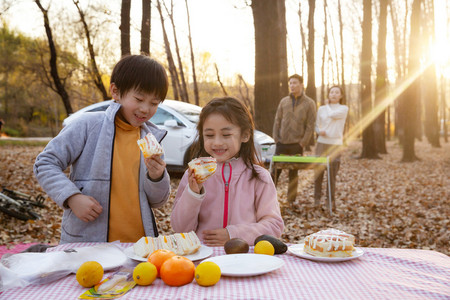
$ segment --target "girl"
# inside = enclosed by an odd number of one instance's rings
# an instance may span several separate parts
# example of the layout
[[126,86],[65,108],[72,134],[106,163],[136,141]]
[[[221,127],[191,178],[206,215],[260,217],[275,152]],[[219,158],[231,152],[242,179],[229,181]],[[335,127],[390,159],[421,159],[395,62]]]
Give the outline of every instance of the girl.
[[201,111],[198,127],[199,138],[194,153],[195,157],[206,156],[213,156],[217,161],[217,170],[209,179],[202,184],[197,183],[192,171],[187,170],[180,181],[171,216],[171,226],[177,232],[186,232],[194,230],[202,241],[209,246],[222,246],[231,238],[242,238],[250,245],[254,245],[254,239],[263,234],[268,234],[279,238],[284,230],[284,226],[277,199],[277,193],[269,172],[261,166],[257,158],[253,138],[254,124],[248,109],[239,101],[230,97],[212,99]]
[[[318,135],[316,150],[316,155],[321,156],[331,156],[330,172],[331,199],[333,210],[336,208],[334,195],[335,193],[335,178],[340,166],[340,158],[339,149],[343,142],[343,132],[348,111],[348,106],[340,104],[343,100],[344,95],[342,89],[338,86],[333,86],[329,89],[328,98],[328,104],[321,106],[318,110],[316,124],[316,131]],[[321,193],[324,169],[320,169],[315,171],[315,191],[314,195],[315,199],[315,205],[317,208],[320,204]]]

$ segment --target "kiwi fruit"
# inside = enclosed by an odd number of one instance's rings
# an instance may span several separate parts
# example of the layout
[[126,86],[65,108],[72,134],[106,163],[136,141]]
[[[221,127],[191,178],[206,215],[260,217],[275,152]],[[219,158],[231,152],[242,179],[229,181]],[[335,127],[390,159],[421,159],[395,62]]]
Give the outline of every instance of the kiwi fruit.
[[226,254],[246,253],[248,253],[249,249],[249,245],[248,244],[245,240],[238,238],[232,238],[225,243],[224,248]]

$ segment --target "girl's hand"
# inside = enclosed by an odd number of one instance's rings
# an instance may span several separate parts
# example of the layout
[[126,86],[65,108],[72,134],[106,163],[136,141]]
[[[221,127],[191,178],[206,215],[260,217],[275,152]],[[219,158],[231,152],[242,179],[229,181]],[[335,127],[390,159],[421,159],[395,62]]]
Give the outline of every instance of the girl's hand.
[[85,195],[81,194],[75,194],[68,198],[67,204],[72,210],[75,215],[81,220],[85,222],[90,222],[95,220],[99,216],[102,211],[102,207],[97,200],[90,196]]
[[229,240],[230,240],[230,237],[226,228],[220,228],[222,229],[208,230],[203,231],[203,242],[208,246],[224,246],[225,243]]
[[200,194],[200,192],[203,186],[203,184],[199,183],[197,183],[197,180],[196,180],[194,171],[191,169],[189,169],[188,172],[188,180],[190,189],[194,192],[198,194]]
[[144,159],[144,162],[147,168],[148,176],[154,181],[159,181],[162,177],[163,176],[166,165],[165,161],[158,155],[154,155],[152,156]]

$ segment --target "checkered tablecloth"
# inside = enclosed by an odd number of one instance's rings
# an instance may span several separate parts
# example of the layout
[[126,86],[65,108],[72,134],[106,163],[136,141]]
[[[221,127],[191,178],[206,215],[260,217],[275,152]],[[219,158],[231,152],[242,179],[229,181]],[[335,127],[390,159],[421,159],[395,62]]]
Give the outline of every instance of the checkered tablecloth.
[[[285,261],[284,266],[275,271],[261,275],[249,277],[232,277],[222,276],[221,280],[213,287],[202,287],[193,282],[181,287],[172,287],[165,285],[159,278],[150,286],[137,286],[119,299],[275,299],[281,300],[292,299],[446,299],[450,299],[450,257],[436,251],[403,249],[361,248],[365,251],[363,256],[350,261],[335,263],[326,263],[307,260],[288,253],[276,256]],[[36,285],[7,290],[0,295],[0,299],[76,299],[86,290],[77,284],[74,274],[45,285]],[[93,245],[92,243],[63,244],[47,251],[55,251]],[[225,255],[223,247],[215,247],[212,256]],[[128,247],[132,244],[120,244],[124,247]]]

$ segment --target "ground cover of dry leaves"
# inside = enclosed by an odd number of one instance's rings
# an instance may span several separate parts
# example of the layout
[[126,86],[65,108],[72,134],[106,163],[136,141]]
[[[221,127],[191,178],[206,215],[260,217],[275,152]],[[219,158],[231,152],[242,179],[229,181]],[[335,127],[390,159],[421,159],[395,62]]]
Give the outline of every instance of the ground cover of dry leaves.
[[[383,155],[381,160],[358,159],[361,152],[361,143],[356,141],[350,144],[343,154],[341,168],[338,176],[336,188],[337,209],[332,216],[325,210],[325,198],[323,198],[324,208],[318,210],[313,208],[313,170],[299,171],[300,178],[297,199],[292,207],[286,202],[287,182],[287,171],[282,172],[277,188],[281,209],[285,223],[285,229],[282,239],[288,243],[297,243],[306,235],[331,226],[356,235],[358,247],[391,247],[435,250],[450,255],[450,235],[449,231],[450,215],[450,143],[441,142],[442,148],[433,148],[425,141],[416,141],[416,155],[422,160],[411,163],[401,163],[402,149],[396,141],[388,142],[388,154]],[[43,217],[38,221],[21,221],[10,217],[0,212],[0,245],[12,246],[17,243],[29,243],[33,242],[57,244],[60,236],[60,225],[62,210],[48,198],[46,209],[36,209]],[[43,193],[33,174],[32,168],[36,155],[44,148],[39,146],[20,146],[2,145],[0,149],[0,185],[34,195]],[[171,205],[177,189],[179,178],[172,178],[172,191],[169,203],[163,207],[155,210],[159,228],[161,233],[172,233],[170,222]]]

